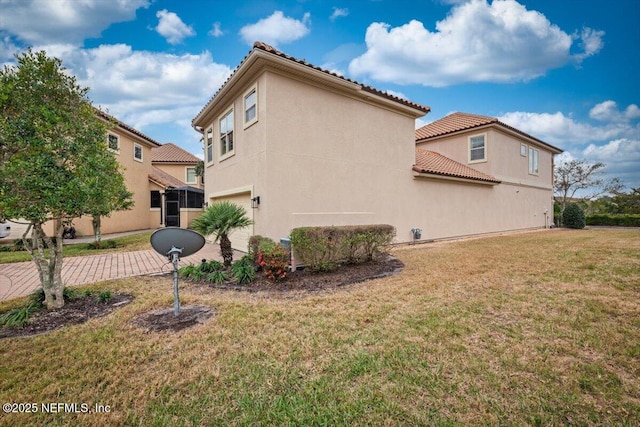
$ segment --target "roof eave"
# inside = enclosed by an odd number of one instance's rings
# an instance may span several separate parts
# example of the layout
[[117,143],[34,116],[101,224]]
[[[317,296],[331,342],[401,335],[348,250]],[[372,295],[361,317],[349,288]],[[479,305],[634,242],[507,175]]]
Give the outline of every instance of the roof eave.
[[413,173],[414,178],[418,178],[431,179],[453,181],[460,182],[483,185],[492,186],[498,185],[502,182],[498,180],[493,181],[476,178],[469,178],[452,175],[443,173],[439,173],[432,171],[428,171],[416,166],[413,167],[414,175]]

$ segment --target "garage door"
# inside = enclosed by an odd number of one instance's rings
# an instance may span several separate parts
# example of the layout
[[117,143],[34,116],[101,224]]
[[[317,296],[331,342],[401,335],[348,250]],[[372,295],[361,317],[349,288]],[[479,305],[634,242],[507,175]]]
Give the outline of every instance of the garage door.
[[[253,225],[248,226],[248,227],[232,231],[229,236],[233,249],[246,253],[248,250],[248,245],[249,239],[253,234]],[[245,192],[236,194],[213,198],[210,202],[227,201],[243,207],[247,213],[248,218],[253,221],[253,210],[251,206],[251,192]]]

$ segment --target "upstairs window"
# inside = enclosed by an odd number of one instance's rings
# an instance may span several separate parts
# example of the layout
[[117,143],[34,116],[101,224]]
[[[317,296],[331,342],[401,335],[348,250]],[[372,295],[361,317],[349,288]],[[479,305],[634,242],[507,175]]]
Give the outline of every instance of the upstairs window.
[[196,184],[197,182],[196,169],[195,167],[187,167],[186,170],[186,181],[184,181],[188,184]]
[[233,140],[234,128],[234,113],[232,109],[222,117],[219,121],[220,137],[220,150],[221,160],[226,157],[232,155],[234,150]]
[[481,135],[471,136],[469,139],[469,163],[475,162],[486,161],[486,146],[485,135],[483,134]]
[[529,174],[538,175],[539,173],[539,150],[536,149],[532,147],[529,147]]
[[206,137],[206,147],[205,154],[206,158],[205,159],[206,163],[212,163],[213,161],[213,129],[212,127],[207,130]]
[[108,145],[108,149],[115,152],[119,152],[120,147],[119,142],[119,137],[116,135],[109,133],[108,136],[108,142],[107,140]]
[[141,162],[143,161],[143,147],[140,145],[136,143],[134,143],[134,160]]
[[243,99],[244,113],[244,124],[245,128],[256,122],[258,120],[257,113],[257,87],[253,86],[245,95]]

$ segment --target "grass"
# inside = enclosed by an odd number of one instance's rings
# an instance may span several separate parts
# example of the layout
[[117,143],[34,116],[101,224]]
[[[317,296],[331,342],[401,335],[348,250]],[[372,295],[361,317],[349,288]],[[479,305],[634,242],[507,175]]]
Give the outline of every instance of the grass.
[[[87,243],[68,244],[63,246],[63,257],[70,257],[102,254],[126,251],[130,251],[151,249],[150,240],[150,236],[152,232],[144,232],[140,233],[107,240],[103,240],[103,242],[112,241],[116,242],[116,248],[95,249],[87,249]],[[19,252],[0,252],[0,264],[5,263],[9,263],[31,261],[30,255],[24,250]]]
[[[403,274],[325,293],[280,297],[209,290],[181,283],[181,303],[213,305],[218,314],[207,323],[178,333],[145,333],[130,322],[137,315],[172,306],[172,284],[170,278],[137,278],[93,285],[93,291],[108,289],[136,294],[136,300],[108,316],[41,336],[3,340],[0,350],[0,401],[5,402],[59,402],[110,405],[110,413],[3,414],[0,423],[6,425],[221,425],[437,425],[589,425],[638,426],[640,420],[640,233],[636,230],[557,230],[399,249],[393,252],[407,264]],[[0,304],[0,312],[12,303]]]

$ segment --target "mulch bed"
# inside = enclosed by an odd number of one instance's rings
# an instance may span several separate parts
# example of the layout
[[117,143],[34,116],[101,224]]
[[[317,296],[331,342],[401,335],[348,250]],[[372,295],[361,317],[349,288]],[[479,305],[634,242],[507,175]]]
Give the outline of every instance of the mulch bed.
[[66,326],[81,324],[92,318],[102,317],[110,313],[116,309],[131,302],[134,296],[126,294],[114,294],[112,299],[107,302],[100,302],[95,295],[81,297],[68,302],[60,309],[50,310],[43,309],[33,314],[26,325],[21,327],[0,328],[0,338],[27,336],[39,334],[51,331]]
[[[223,284],[214,284],[206,283],[207,287],[218,289],[251,292],[259,292],[264,291],[284,293],[304,291],[314,292],[333,289],[364,281],[388,276],[398,273],[404,268],[404,263],[393,257],[387,256],[380,260],[354,265],[344,265],[333,271],[327,272],[312,272],[304,269],[291,272],[284,281],[271,282],[258,272],[255,281],[246,285],[240,285],[230,282]],[[99,301],[95,296],[85,296],[66,303],[60,310],[42,310],[34,314],[25,327],[0,328],[0,338],[27,336],[48,332],[65,326],[81,324],[92,318],[105,316],[117,308],[130,303],[134,297],[127,294],[114,294],[112,299],[105,303]],[[214,308],[202,306],[183,306],[178,317],[173,314],[173,309],[169,309],[137,316],[132,322],[146,331],[179,331],[197,324],[202,323],[216,313]]]
[[276,282],[269,281],[261,272],[256,273],[256,280],[248,284],[241,285],[231,282],[217,284],[201,281],[197,283],[206,285],[213,288],[218,289],[252,292],[271,291],[285,292],[296,291],[319,291],[337,288],[352,284],[393,275],[399,272],[404,268],[404,264],[396,258],[387,255],[380,260],[358,264],[346,264],[333,271],[323,272],[314,272],[304,269],[300,269],[290,273],[284,280]]

